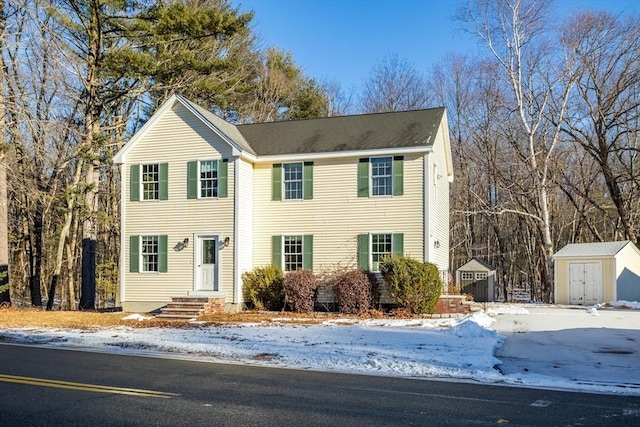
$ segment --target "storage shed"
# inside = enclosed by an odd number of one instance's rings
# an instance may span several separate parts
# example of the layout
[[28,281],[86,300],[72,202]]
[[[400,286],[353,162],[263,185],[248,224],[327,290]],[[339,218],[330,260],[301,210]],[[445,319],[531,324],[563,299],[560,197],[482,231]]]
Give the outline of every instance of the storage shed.
[[569,304],[590,305],[605,302],[624,300],[629,301],[640,301],[640,250],[630,241],[570,244],[564,247],[554,255],[555,303],[562,304]]
[[456,270],[456,282],[459,286],[462,294],[471,294],[476,302],[487,302],[494,301],[495,297],[495,269],[480,260],[474,258]]

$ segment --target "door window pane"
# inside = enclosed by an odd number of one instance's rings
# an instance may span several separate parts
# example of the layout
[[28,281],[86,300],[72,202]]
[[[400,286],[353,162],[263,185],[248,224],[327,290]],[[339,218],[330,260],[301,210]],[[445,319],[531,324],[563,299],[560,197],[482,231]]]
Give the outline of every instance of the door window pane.
[[202,241],[202,264],[215,264],[216,248],[216,239],[206,239]]

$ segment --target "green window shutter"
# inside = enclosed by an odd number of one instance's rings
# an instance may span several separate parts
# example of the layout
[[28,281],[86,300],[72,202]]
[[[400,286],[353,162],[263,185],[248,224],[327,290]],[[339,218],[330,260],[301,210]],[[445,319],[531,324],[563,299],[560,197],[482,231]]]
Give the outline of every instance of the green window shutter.
[[272,171],[272,201],[278,201],[282,200],[282,164],[273,164]]
[[218,198],[224,198],[228,197],[228,166],[229,164],[228,159],[224,159],[218,162]]
[[358,197],[369,197],[369,158],[360,158],[358,166]]
[[313,162],[304,162],[304,174],[303,195],[303,199],[308,200],[313,199]]
[[159,163],[159,200],[168,200],[168,163]]
[[398,256],[403,256],[404,252],[403,233],[394,233],[392,236],[392,249],[393,255]]
[[370,257],[369,238],[369,234],[359,234],[358,237],[358,267],[363,270],[369,270],[370,268],[369,261]]
[[282,235],[276,235],[272,237],[272,264],[281,268],[282,268]]
[[313,270],[313,235],[303,235],[303,270]]
[[135,164],[130,166],[130,177],[129,175],[130,183],[130,201],[140,201],[140,165]]
[[139,272],[139,259],[140,255],[139,250],[139,236],[135,235],[130,236],[129,256],[130,268],[129,272]]
[[188,161],[187,164],[187,199],[196,199],[198,195],[198,166],[197,161]]
[[395,156],[393,160],[393,196],[403,196],[403,170],[404,156]]
[[159,242],[158,271],[161,273],[166,273],[168,270],[168,235],[160,235],[158,241]]

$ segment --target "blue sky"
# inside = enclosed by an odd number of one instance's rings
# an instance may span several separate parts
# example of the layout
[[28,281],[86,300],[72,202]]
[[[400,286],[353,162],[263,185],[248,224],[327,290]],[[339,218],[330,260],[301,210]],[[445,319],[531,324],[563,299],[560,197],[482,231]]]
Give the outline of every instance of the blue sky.
[[[322,80],[334,80],[340,83],[343,89],[358,88],[367,77],[373,66],[390,53],[395,53],[412,64],[421,72],[427,72],[449,52],[462,53],[473,55],[478,52],[479,46],[470,36],[458,30],[458,24],[452,19],[460,0],[231,0],[231,4],[243,11],[255,10],[253,28],[267,46],[276,46],[291,53],[296,64],[304,70],[307,76]],[[640,0],[557,0],[559,18],[578,8],[607,9],[615,14],[630,12],[640,13]]]

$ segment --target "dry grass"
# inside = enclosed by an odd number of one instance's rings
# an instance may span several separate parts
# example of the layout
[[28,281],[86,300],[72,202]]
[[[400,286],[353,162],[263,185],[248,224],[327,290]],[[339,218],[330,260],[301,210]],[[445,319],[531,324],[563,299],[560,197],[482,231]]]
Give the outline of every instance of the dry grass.
[[[300,314],[285,312],[267,312],[245,311],[238,313],[229,313],[203,316],[198,319],[198,323],[152,318],[144,321],[132,320],[123,320],[129,313],[118,312],[110,313],[85,312],[81,311],[47,311],[38,309],[0,308],[0,328],[48,327],[53,328],[88,329],[122,326],[127,326],[140,328],[153,327],[174,327],[185,328],[236,323],[269,323],[273,322],[297,324],[318,324],[330,318],[341,318],[338,313],[322,313]],[[372,311],[362,317],[382,317],[381,313]]]

